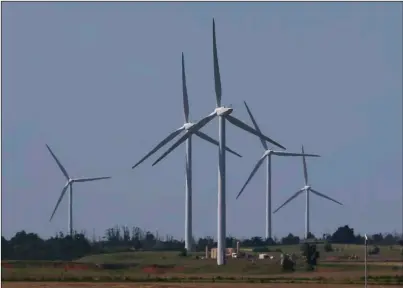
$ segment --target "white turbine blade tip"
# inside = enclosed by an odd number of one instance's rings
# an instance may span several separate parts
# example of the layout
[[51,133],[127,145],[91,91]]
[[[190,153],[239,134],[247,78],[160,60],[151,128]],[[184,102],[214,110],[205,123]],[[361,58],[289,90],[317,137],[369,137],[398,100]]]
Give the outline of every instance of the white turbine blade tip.
[[70,184],[70,182],[68,182],[63,188],[63,189],[57,202],[52,214],[50,218],[50,222],[52,220],[57,210],[57,209],[61,202],[66,191]]
[[310,187],[310,191],[318,196],[319,196],[326,199],[336,203],[340,205],[344,205],[342,203],[326,195],[315,190],[311,188]]
[[244,190],[256,173],[261,166],[264,160],[264,157],[263,157],[259,159],[259,160],[255,165],[248,178],[243,186],[241,190],[236,198],[237,199],[242,194]]
[[[244,103],[244,104],[249,115],[254,126],[256,131],[260,133],[261,133],[261,131],[251,111],[246,102],[245,100]],[[269,149],[267,144],[265,140],[261,137],[259,137],[260,140],[262,144],[264,149],[267,150]]]
[[136,168],[138,166],[148,158],[156,152],[165,145],[172,140],[178,135],[185,129],[184,126],[182,126],[171,133],[165,138],[161,141],[149,152],[134,165],[133,164],[132,169]]
[[273,212],[273,214],[280,210],[282,208],[294,199],[305,190],[303,189],[301,189],[295,193],[286,201]]
[[105,177],[101,177],[85,178],[81,178],[73,179],[73,182],[86,182],[100,180],[109,179],[113,177],[107,176]]
[[46,144],[45,144],[48,150],[53,158],[57,164],[59,168],[62,172],[64,176],[65,176],[67,180],[68,179],[70,178],[66,170],[59,160],[48,145]]
[[285,150],[286,148],[281,145],[275,141],[264,135],[240,120],[230,115],[226,115],[225,117],[229,122],[238,127],[260,138],[262,138],[267,141]]
[[165,152],[151,165],[154,166],[162,160],[169,154],[174,150],[180,145],[188,139],[192,134],[192,133],[188,131],[180,138]]
[[284,151],[273,151],[274,156],[275,155],[284,156],[294,156],[298,157],[296,156],[311,157],[321,157],[320,155],[314,154],[308,154],[296,153]]
[[[194,134],[204,140],[213,144],[217,146],[219,146],[219,142],[206,134],[200,131],[195,131]],[[242,157],[242,155],[241,155],[235,151],[226,146],[225,149],[227,151],[239,157]]]

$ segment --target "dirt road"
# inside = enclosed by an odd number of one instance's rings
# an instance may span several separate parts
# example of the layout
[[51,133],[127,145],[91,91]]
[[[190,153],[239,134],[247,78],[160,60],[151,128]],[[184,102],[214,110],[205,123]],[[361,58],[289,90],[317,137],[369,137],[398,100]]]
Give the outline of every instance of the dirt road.
[[[53,283],[49,282],[6,282],[2,283],[2,287],[7,288],[354,288],[363,287],[363,285],[351,285],[329,284],[283,284],[279,283],[267,284],[256,284],[234,283],[224,283],[220,284],[214,283],[183,283],[151,284],[144,283],[140,284],[136,283],[63,283],[57,282]],[[378,285],[368,285],[369,288],[379,288],[383,287],[392,288],[400,288],[403,286],[391,285],[386,286]]]

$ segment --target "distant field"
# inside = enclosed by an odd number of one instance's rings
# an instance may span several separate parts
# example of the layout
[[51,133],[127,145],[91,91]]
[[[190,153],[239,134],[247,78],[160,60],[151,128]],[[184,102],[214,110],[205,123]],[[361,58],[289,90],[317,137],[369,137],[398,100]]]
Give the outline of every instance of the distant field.
[[[347,244],[331,244],[334,251],[330,252],[324,252],[324,244],[317,244],[317,249],[323,253],[327,256],[337,256],[345,254],[355,254],[361,257],[364,257],[365,245]],[[382,257],[399,259],[403,256],[400,255],[401,247],[397,245],[390,246],[377,246],[381,249],[379,255],[369,256],[371,258]],[[272,250],[280,249],[286,253],[298,253],[300,250],[300,245],[276,245],[267,247]],[[241,247],[242,250],[247,251],[252,251],[253,248],[247,247]],[[372,246],[368,245],[369,250]]]
[[[127,252],[107,254],[88,256],[78,260],[78,261],[86,263],[97,263],[101,262],[110,263],[132,262],[134,260],[140,260],[143,262],[151,262],[156,260],[164,262],[163,260],[177,258],[178,252],[164,251],[166,252]],[[321,254],[321,261],[326,261],[326,258],[345,256],[349,256],[353,254],[357,255],[362,261],[364,258],[364,245],[332,244],[334,251],[330,252],[325,252],[323,248],[323,244],[318,244],[317,247]],[[392,261],[401,261],[403,257],[400,253],[400,246],[394,245],[396,246],[380,246],[380,253],[377,255],[368,255],[368,261],[383,261],[387,260]],[[280,256],[281,252],[274,252],[278,249],[285,253],[300,253],[300,245],[277,245],[268,247],[272,252],[267,253]],[[241,250],[253,254],[259,254],[257,253],[252,253],[252,248],[246,247],[241,247]],[[191,253],[190,257],[200,256],[204,256],[204,252],[199,252],[195,253]]]
[[[279,263],[279,252],[267,252],[275,257],[274,259],[256,260],[255,262],[245,259],[229,259],[226,266],[217,266],[215,259],[199,259],[205,253],[192,253],[185,257],[181,257],[178,252],[126,252],[86,256],[74,262],[36,261],[2,261],[2,281],[63,281],[58,287],[70,287],[65,282],[74,281],[91,282],[78,287],[92,287],[92,282],[115,282],[124,281],[119,284],[108,284],[108,287],[201,287],[211,287],[200,284],[174,284],[174,282],[230,282],[234,283],[245,282],[236,287],[249,287],[247,282],[276,282],[275,287],[287,287],[278,285],[283,282],[294,282],[292,287],[305,287],[295,283],[311,283],[308,287],[314,287],[313,283],[327,283],[326,286],[336,282],[339,288],[341,284],[348,283],[352,284],[361,283],[364,269],[362,261],[364,247],[359,245],[332,245],[337,251],[327,253],[322,250],[324,246],[318,245],[321,253],[319,264],[315,272],[305,272],[303,259],[297,260],[296,272],[290,273],[283,272]],[[369,256],[368,273],[371,277],[370,282],[378,284],[391,284],[399,282],[403,284],[403,276],[399,278],[395,275],[403,275],[403,268],[402,263],[396,262],[401,259],[400,250],[396,247],[381,247],[379,255]],[[299,254],[300,245],[284,246],[270,246],[270,250],[279,249],[286,253],[294,253]],[[170,282],[169,286],[150,284],[125,284],[127,280],[137,282]],[[352,254],[359,256],[360,260],[336,260],[341,256]],[[56,287],[50,282],[44,286],[36,282],[25,287]],[[18,284],[11,282],[4,287],[16,288]],[[95,287],[102,287],[103,284],[94,283]],[[216,287],[230,287],[215,283]],[[251,249],[240,247],[244,251],[250,251]],[[262,283],[263,287],[273,287]]]

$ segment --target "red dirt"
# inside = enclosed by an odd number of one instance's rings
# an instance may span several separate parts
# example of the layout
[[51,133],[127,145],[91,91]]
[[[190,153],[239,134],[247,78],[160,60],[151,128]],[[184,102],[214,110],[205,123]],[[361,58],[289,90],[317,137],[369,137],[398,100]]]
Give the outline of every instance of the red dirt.
[[[329,284],[283,284],[279,283],[267,284],[258,284],[236,283],[194,283],[196,284],[188,283],[168,283],[170,284],[138,283],[56,283],[46,282],[42,283],[38,282],[18,282],[14,283],[10,282],[2,283],[2,287],[9,288],[234,288],[257,288],[255,287],[264,288],[354,288],[363,287],[363,285],[351,285]],[[403,286],[393,285],[388,285],[387,288],[399,288]],[[378,285],[367,285],[370,288],[381,287]]]
[[142,269],[143,272],[149,274],[162,274],[172,272],[183,272],[184,268],[184,267],[179,266],[171,267],[160,267],[157,265],[150,265],[152,266],[148,266]]

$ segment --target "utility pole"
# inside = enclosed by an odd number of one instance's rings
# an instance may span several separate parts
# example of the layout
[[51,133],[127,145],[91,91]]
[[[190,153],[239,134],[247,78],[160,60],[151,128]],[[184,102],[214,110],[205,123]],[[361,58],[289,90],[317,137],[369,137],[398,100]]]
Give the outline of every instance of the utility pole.
[[364,258],[365,266],[365,288],[367,288],[367,242],[368,238],[366,234],[365,235],[365,254]]

